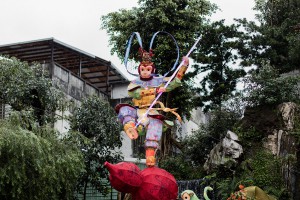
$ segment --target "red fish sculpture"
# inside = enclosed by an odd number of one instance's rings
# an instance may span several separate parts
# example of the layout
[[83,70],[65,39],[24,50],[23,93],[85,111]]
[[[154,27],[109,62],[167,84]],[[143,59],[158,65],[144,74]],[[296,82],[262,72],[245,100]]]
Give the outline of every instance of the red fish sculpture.
[[156,167],[147,168],[141,171],[135,164],[131,163],[122,162],[117,164],[111,164],[107,162],[104,164],[110,173],[110,178],[111,186],[117,190],[124,193],[132,193],[132,200],[173,200],[177,199],[178,192],[178,188],[177,183],[173,175],[166,171],[160,168]]

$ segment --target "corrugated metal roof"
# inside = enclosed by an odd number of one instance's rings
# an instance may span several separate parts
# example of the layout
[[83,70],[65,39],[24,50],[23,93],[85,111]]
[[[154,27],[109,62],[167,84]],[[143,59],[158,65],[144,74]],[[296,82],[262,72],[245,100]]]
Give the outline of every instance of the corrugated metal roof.
[[74,74],[82,78],[106,94],[110,96],[111,89],[110,85],[120,83],[124,83],[128,81],[114,66],[111,62],[98,57],[88,53],[52,38],[45,39],[31,41],[16,43],[4,45],[0,45],[0,55],[6,55],[10,57],[15,57],[22,61],[43,63],[54,63],[70,71]]

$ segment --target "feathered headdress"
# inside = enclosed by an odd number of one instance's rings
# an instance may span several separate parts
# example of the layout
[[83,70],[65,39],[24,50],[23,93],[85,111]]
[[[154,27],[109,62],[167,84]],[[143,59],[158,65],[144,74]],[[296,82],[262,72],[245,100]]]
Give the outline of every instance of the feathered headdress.
[[[178,63],[179,59],[179,48],[177,42],[173,36],[169,33],[164,31],[158,31],[153,35],[150,43],[149,52],[145,51],[143,47],[141,38],[139,33],[137,32],[133,32],[127,42],[127,46],[125,56],[124,62],[126,69],[128,73],[135,76],[139,76],[139,74],[134,73],[129,70],[128,69],[127,64],[131,46],[132,41],[134,37],[135,36],[136,36],[140,47],[139,50],[141,61],[139,66],[144,65],[149,65],[153,66],[153,70],[154,72],[155,68],[153,61],[152,63],[152,58],[154,55],[152,47],[154,40],[159,33],[164,33],[171,37],[174,42],[176,46],[177,53],[177,57],[176,61],[173,66],[164,76],[168,74],[171,71],[173,71]],[[139,68],[138,71],[139,73]]]

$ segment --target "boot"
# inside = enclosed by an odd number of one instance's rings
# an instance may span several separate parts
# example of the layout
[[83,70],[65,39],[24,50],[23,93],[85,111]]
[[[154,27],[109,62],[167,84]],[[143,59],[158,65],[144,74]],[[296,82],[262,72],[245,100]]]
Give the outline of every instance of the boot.
[[152,147],[147,147],[146,150],[146,163],[147,167],[151,167],[155,166],[156,162],[155,153],[156,155],[156,149]]
[[135,126],[135,123],[131,121],[129,122],[127,122],[124,126],[124,130],[127,135],[130,139],[134,140],[138,138],[138,134]]

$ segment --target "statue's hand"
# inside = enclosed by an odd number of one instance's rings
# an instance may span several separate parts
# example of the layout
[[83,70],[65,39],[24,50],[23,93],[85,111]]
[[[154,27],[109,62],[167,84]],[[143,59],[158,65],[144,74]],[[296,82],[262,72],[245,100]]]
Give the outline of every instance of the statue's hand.
[[182,59],[184,63],[183,64],[184,66],[188,66],[189,64],[189,58],[186,56],[185,55]]
[[166,91],[167,90],[163,87],[160,87],[156,89],[156,93],[161,93]]

